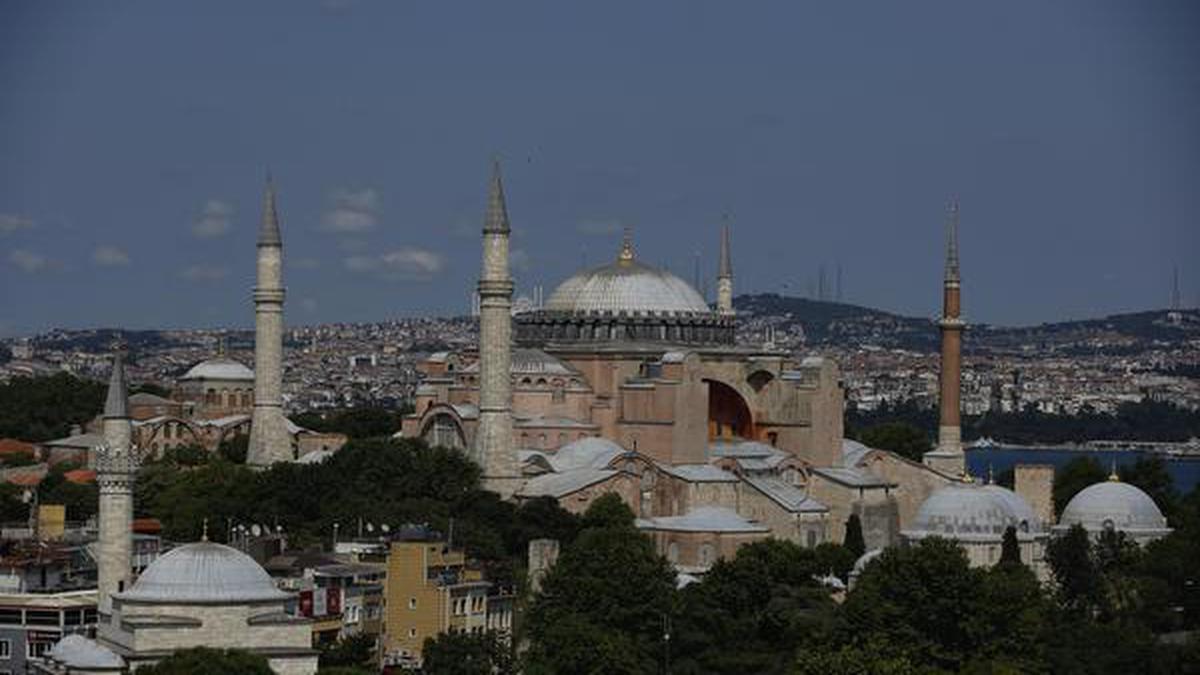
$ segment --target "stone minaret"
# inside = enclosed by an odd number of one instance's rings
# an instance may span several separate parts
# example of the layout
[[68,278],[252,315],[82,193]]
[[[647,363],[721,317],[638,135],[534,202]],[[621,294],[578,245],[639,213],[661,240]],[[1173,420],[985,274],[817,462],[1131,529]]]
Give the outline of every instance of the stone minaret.
[[510,229],[503,192],[499,164],[495,162],[483,231],[482,275],[478,284],[480,327],[480,418],[474,442],[473,458],[482,468],[485,487],[507,498],[512,496],[519,484],[520,473],[513,441],[511,405],[511,309],[513,286],[509,273],[509,245]]
[[935,450],[925,455],[925,463],[934,468],[953,475],[962,475],[965,471],[965,456],[962,448],[960,418],[961,360],[961,336],[965,325],[960,316],[960,279],[957,235],[959,215],[958,202],[951,203],[947,227],[947,246],[945,272],[943,287],[943,314],[939,324],[941,333],[940,414],[938,444]]
[[109,613],[111,594],[124,590],[130,578],[132,563],[132,546],[133,486],[138,462],[132,447],[132,425],[128,410],[128,392],[121,351],[119,347],[114,354],[113,365],[102,421],[104,443],[96,449],[96,467],[99,492],[99,529],[97,547],[98,583],[98,604],[101,612]]
[[727,219],[722,228],[722,234],[717,285],[717,309],[719,313],[729,315],[734,314],[733,303],[733,278],[730,247],[730,229]]
[[279,461],[290,461],[293,457],[290,438],[284,419],[282,405],[282,348],[284,289],[282,282],[282,243],[275,202],[274,183],[268,178],[264,199],[262,220],[257,243],[257,284],[254,290],[255,320],[255,370],[254,403],[247,461],[251,466],[264,467]]

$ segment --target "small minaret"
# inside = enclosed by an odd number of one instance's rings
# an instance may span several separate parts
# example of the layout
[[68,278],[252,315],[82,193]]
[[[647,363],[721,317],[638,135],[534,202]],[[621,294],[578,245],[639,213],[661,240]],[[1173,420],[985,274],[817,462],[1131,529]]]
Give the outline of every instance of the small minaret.
[[730,245],[730,229],[727,216],[722,229],[719,265],[717,283],[717,310],[720,314],[729,315],[734,314],[733,303],[733,278]]
[[111,595],[125,589],[131,576],[132,560],[132,546],[133,488],[138,462],[132,447],[132,425],[128,410],[128,390],[123,363],[122,349],[118,347],[114,353],[112,370],[102,420],[104,443],[96,448],[95,463],[99,493],[97,558],[98,574],[98,605],[102,613],[108,613],[111,607]]
[[264,199],[262,220],[257,243],[257,283],[253,293],[255,310],[255,369],[254,404],[247,458],[247,465],[264,467],[280,461],[290,461],[293,457],[290,437],[284,420],[282,404],[282,349],[284,290],[282,283],[282,243],[275,201],[275,192],[272,180],[268,176]]
[[499,164],[494,162],[482,241],[483,247],[481,276],[478,285],[480,328],[479,367],[481,381],[479,423],[474,441],[473,458],[482,468],[485,488],[498,493],[505,498],[511,497],[519,485],[520,473],[513,441],[511,405],[511,310],[513,286],[509,271],[509,239],[511,231],[506,210]]
[[958,235],[959,207],[956,199],[950,206],[947,224],[947,245],[943,293],[943,312],[939,325],[941,333],[940,414],[937,448],[925,455],[924,462],[931,467],[952,475],[962,475],[965,471],[965,456],[962,448],[960,418],[961,358],[961,336],[965,325],[960,316],[960,278],[958,248]]

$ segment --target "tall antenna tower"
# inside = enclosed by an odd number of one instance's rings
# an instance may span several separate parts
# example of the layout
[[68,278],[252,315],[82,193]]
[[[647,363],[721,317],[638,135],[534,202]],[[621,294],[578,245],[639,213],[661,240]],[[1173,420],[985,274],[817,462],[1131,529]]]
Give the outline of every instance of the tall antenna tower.
[[1171,310],[1177,312],[1181,310],[1181,298],[1179,280],[1179,272],[1177,264],[1173,269],[1173,283],[1171,299]]

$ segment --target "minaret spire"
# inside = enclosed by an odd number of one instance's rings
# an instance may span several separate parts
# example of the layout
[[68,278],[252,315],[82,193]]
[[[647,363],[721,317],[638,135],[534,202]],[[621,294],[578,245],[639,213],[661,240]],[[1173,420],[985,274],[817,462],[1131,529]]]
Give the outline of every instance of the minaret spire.
[[520,472],[513,440],[511,402],[511,312],[513,285],[509,269],[509,239],[511,230],[508,219],[499,162],[494,160],[483,230],[481,275],[478,285],[480,327],[479,362],[480,380],[479,420],[471,456],[482,468],[484,486],[506,498],[514,494],[520,482]]
[[960,316],[961,294],[958,242],[959,202],[954,198],[948,208],[946,231],[946,261],[943,285],[943,311],[939,326],[941,333],[941,355],[939,425],[938,444],[936,449],[924,455],[924,463],[949,475],[961,475],[965,469],[965,456],[963,452],[961,437],[961,339],[965,325]]
[[733,277],[731,257],[729,217],[726,213],[723,217],[723,222],[721,234],[720,253],[717,284],[717,309],[720,314],[733,315]]
[[282,242],[276,206],[276,199],[274,183],[269,170],[266,179],[266,186],[264,194],[262,218],[259,231],[258,240],[258,246],[282,246]]
[[246,464],[259,467],[292,459],[291,437],[284,420],[282,402],[282,357],[283,311],[285,292],[282,282],[282,245],[276,203],[276,191],[273,179],[268,175],[264,192],[262,220],[257,243],[257,281],[253,294],[255,313],[255,370],[254,403]]
[[113,362],[103,415],[103,419],[129,419],[128,402],[128,385],[123,362],[123,345],[117,345],[113,354]]
[[960,282],[958,239],[959,205],[956,197],[950,202],[946,228],[946,247],[945,282]]

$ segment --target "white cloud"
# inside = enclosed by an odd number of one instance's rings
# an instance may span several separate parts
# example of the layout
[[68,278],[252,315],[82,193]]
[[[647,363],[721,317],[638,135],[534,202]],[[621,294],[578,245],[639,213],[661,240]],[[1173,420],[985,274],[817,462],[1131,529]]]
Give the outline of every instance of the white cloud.
[[188,267],[180,271],[180,276],[186,280],[197,282],[214,282],[222,280],[228,276],[228,268],[217,266],[199,264]]
[[130,257],[126,252],[116,246],[108,245],[102,245],[95,248],[92,254],[92,260],[94,264],[101,266],[123,266],[130,264]]
[[20,230],[33,228],[35,224],[33,220],[27,217],[11,214],[0,214],[0,234],[8,234]]
[[233,209],[229,203],[215,199],[210,199],[205,203],[204,207],[192,226],[192,233],[199,238],[213,238],[225,234],[230,228]]
[[592,236],[611,236],[620,233],[623,228],[623,224],[620,220],[610,219],[608,220],[585,220],[577,224],[576,229],[580,234]]
[[9,262],[26,273],[36,273],[50,268],[52,264],[45,256],[23,249],[17,249],[12,251],[8,257]]
[[332,195],[333,206],[323,214],[321,229],[328,232],[345,233],[360,233],[374,229],[377,224],[380,211],[380,202],[378,192],[369,188],[357,191],[342,189],[336,190]]
[[346,257],[343,262],[348,270],[357,273],[372,273],[382,279],[413,281],[427,281],[431,279],[444,268],[444,258],[438,253],[414,247],[404,247],[376,256],[358,255]]

